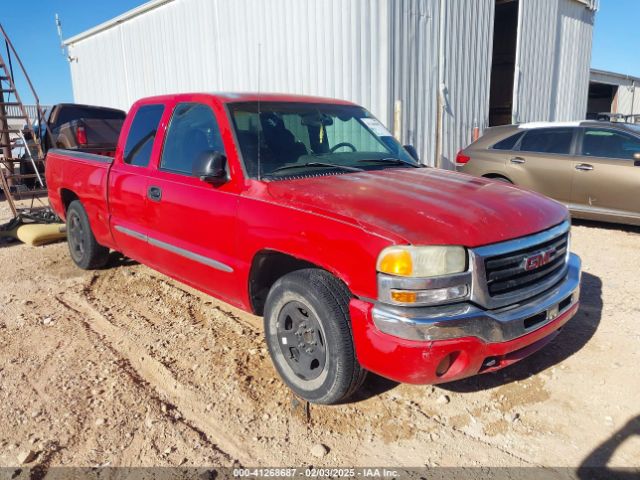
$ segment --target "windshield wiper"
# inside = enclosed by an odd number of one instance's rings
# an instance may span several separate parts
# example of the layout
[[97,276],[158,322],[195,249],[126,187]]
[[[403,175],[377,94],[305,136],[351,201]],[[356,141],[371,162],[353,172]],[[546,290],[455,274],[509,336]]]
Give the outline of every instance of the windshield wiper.
[[352,172],[362,172],[364,169],[353,167],[329,163],[319,162],[309,162],[301,164],[295,164],[285,165],[275,169],[270,174],[291,169],[296,169],[308,167],[315,167],[334,168]]
[[415,163],[411,163],[400,159],[390,157],[388,158],[368,159],[364,159],[358,160],[358,163],[384,163],[396,165],[405,165],[409,166],[413,168],[422,168],[423,166],[419,164]]

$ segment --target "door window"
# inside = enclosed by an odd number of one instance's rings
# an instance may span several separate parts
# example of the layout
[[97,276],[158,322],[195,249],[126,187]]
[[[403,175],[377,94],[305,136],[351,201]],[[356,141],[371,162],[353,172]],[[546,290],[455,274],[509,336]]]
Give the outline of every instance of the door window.
[[139,108],[136,113],[129,131],[124,152],[124,162],[128,164],[144,167],[148,165],[151,155],[153,145],[157,129],[164,110],[164,105],[146,105]]
[[160,165],[160,169],[191,176],[194,162],[199,156],[208,151],[216,151],[224,153],[224,148],[218,125],[213,112],[209,106],[197,103],[180,103],[175,108],[166,137]]
[[625,159],[633,159],[635,154],[640,152],[640,139],[628,134],[617,131],[605,129],[585,129],[582,147],[582,155],[586,156]]
[[520,151],[553,154],[570,154],[574,130],[573,128],[554,128],[552,129],[539,129],[529,130],[525,135],[520,145]]

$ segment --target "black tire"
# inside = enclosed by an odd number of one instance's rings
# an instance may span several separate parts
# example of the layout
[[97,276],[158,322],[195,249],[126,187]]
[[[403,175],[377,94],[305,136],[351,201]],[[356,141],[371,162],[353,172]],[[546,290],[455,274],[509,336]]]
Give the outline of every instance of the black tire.
[[75,200],[70,203],[66,213],[67,239],[70,255],[75,264],[83,270],[97,269],[105,266],[108,260],[109,253],[109,249],[97,243],[90,226],[88,218],[83,206],[79,200]]
[[[367,373],[359,364],[355,355],[349,310],[350,293],[345,285],[328,272],[318,269],[304,269],[287,274],[278,280],[271,289],[266,300],[264,320],[266,340],[274,366],[286,384],[300,397],[311,402],[321,404],[334,404],[344,401],[362,385]],[[292,345],[296,340],[300,343]]]

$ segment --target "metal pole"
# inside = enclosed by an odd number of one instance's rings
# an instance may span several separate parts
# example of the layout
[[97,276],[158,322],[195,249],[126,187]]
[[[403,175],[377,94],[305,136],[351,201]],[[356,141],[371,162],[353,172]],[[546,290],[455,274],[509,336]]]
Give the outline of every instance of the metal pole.
[[9,161],[12,157],[11,146],[11,139],[8,131],[10,127],[8,122],[6,109],[4,103],[4,94],[0,89],[0,130],[2,130],[0,137],[0,142],[2,145],[2,153],[5,161],[4,164],[10,174],[14,173],[13,163]]

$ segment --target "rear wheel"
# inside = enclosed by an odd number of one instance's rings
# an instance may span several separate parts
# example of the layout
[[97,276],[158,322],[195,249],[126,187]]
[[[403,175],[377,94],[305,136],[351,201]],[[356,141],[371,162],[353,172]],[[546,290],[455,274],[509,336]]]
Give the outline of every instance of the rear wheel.
[[67,241],[69,248],[71,258],[77,266],[83,269],[94,269],[103,267],[108,262],[109,249],[97,243],[89,224],[88,217],[80,201],[76,200],[71,202],[66,212],[67,222]]
[[276,369],[285,382],[297,395],[311,402],[325,404],[337,403],[346,399],[360,387],[367,373],[359,364],[355,355],[348,308],[350,295],[345,285],[326,271],[315,269],[306,269],[287,274],[274,284],[267,298],[264,321],[267,344]]

